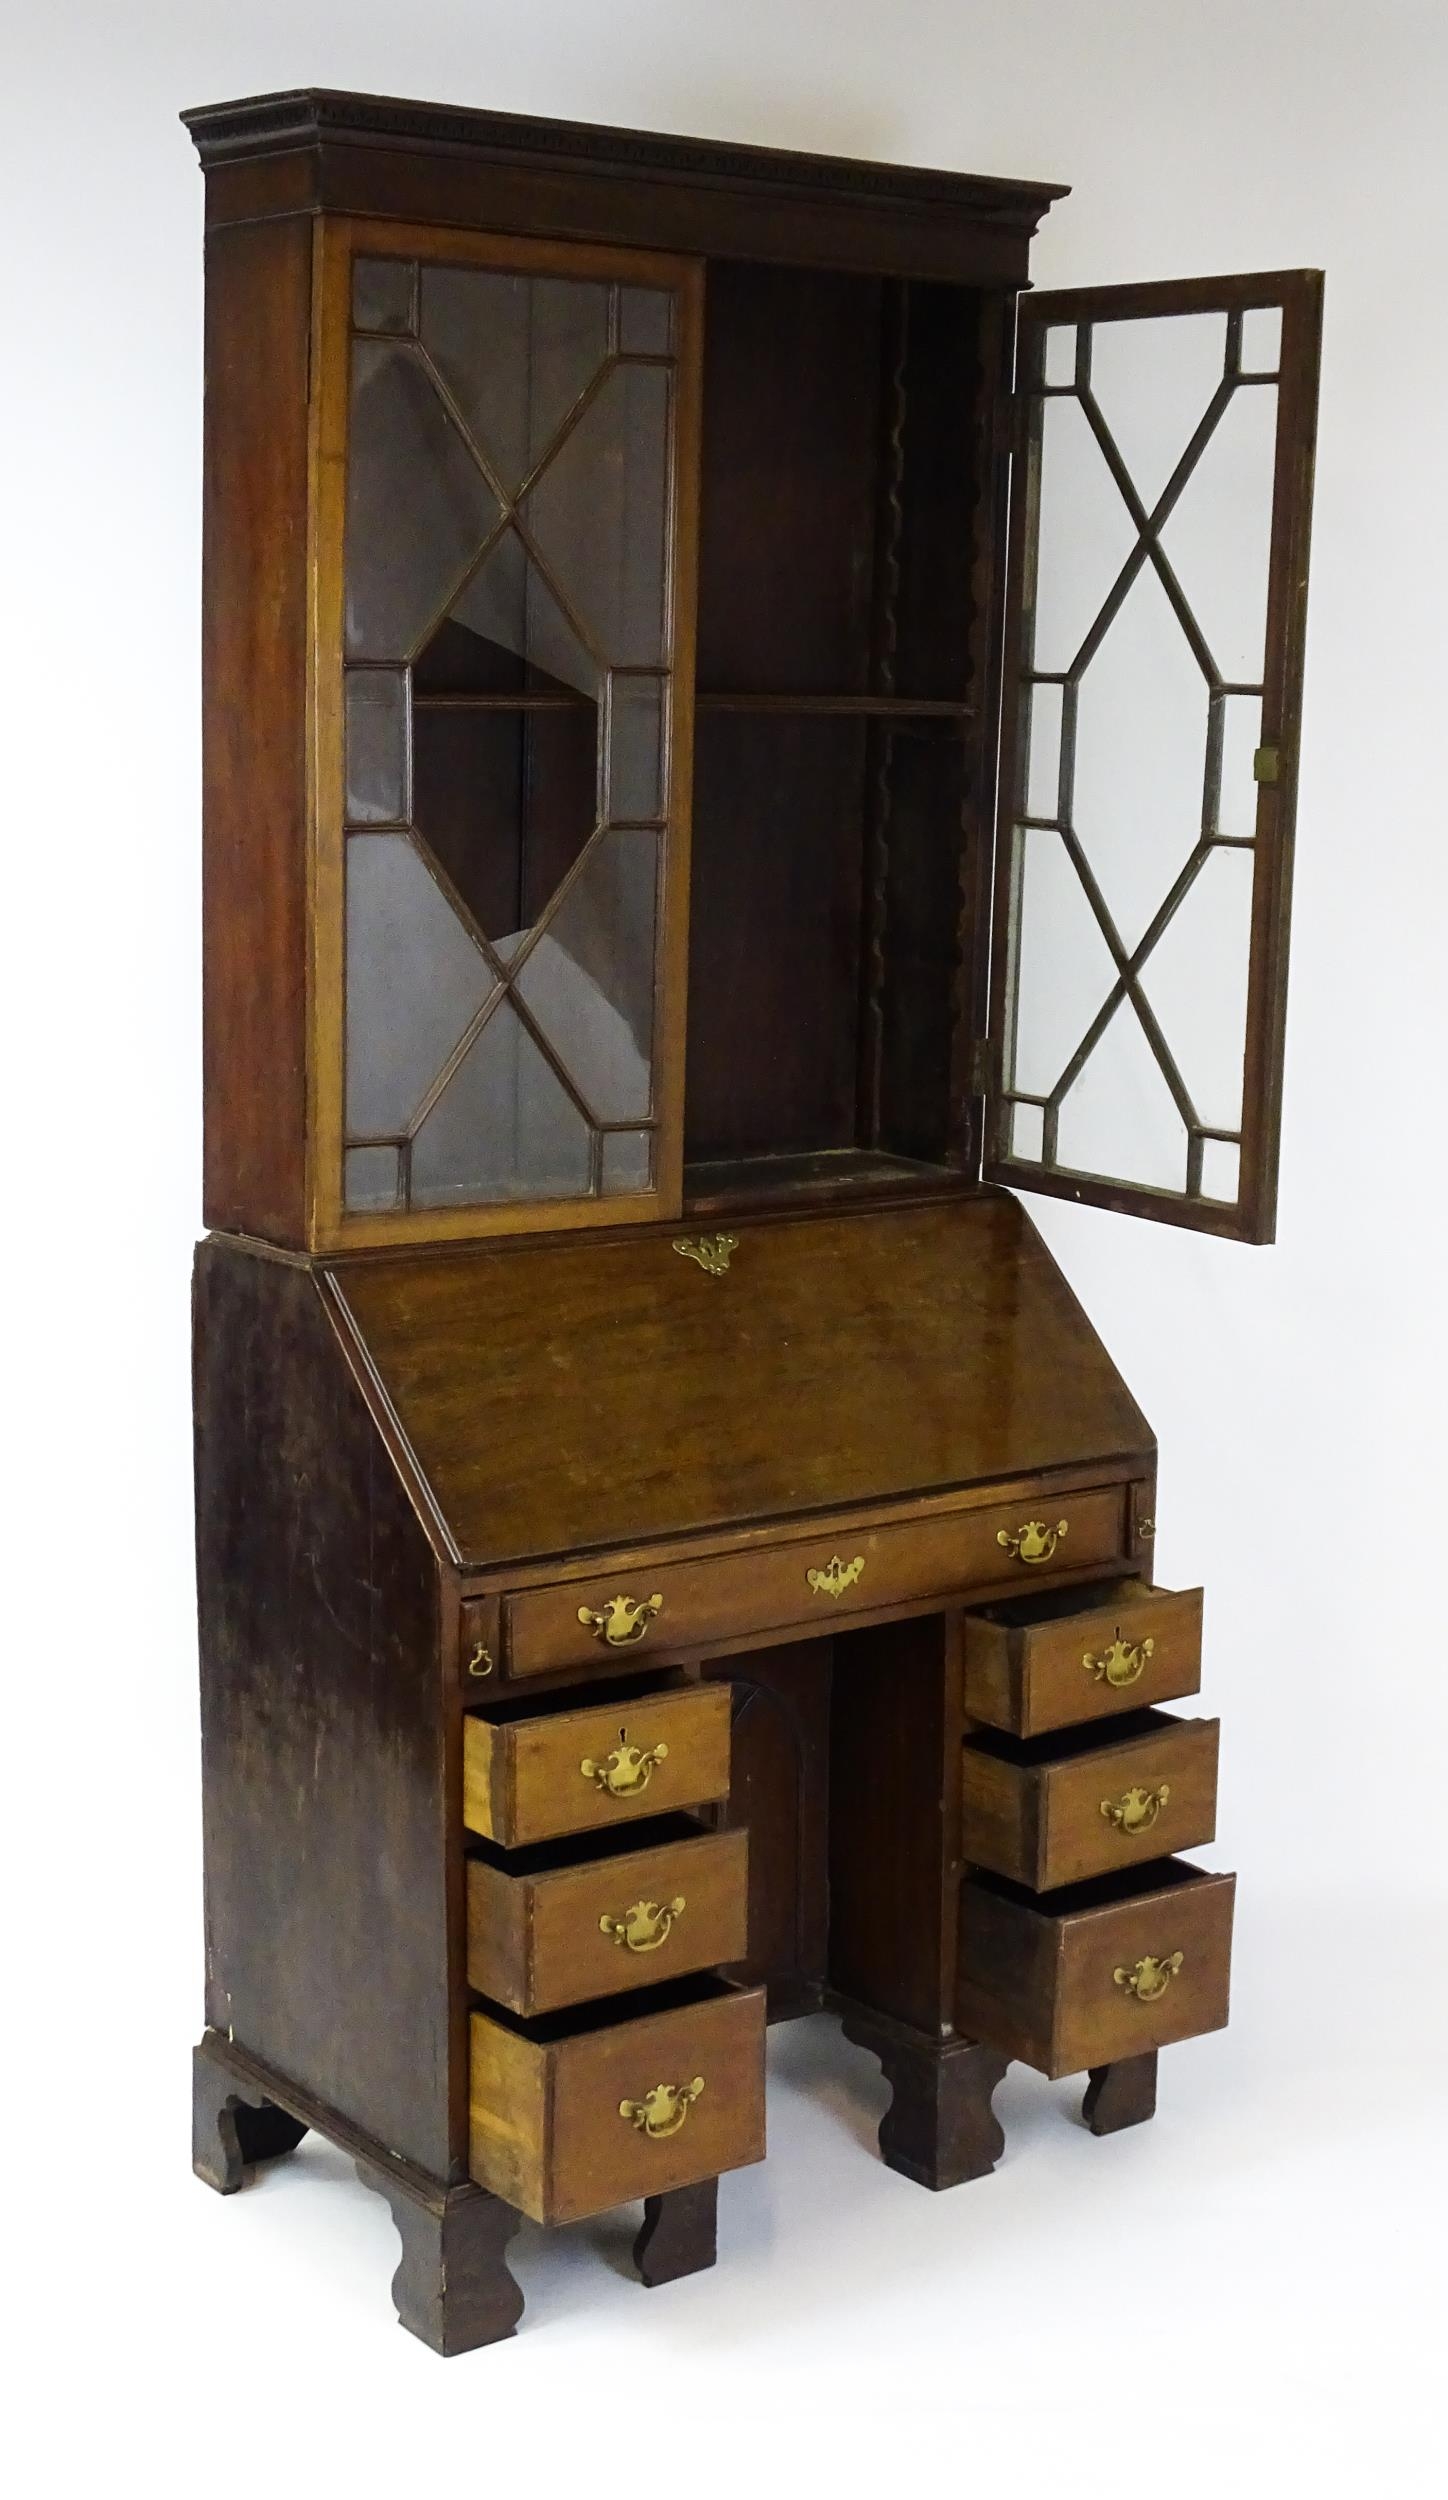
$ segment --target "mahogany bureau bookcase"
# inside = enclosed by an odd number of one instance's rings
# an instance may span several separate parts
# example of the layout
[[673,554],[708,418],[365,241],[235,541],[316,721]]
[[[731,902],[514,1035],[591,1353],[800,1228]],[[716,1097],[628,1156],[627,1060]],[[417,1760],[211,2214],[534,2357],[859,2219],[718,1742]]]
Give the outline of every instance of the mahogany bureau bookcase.
[[556,2225],[641,2200],[638,2271],[654,2285],[712,2261],[719,2175],[763,2156],[765,2019],[830,2006],[894,2087],[880,2150],[904,2177],[937,2189],[988,2173],[1001,2144],[990,2098],[1009,2058],[1087,2083],[1097,2133],[1152,2114],[1158,2050],[1225,2022],[1233,1883],[1180,1855],[1214,1837],[1217,1725],[1158,1707],[1199,1690],[1201,1595],[1153,1586],[1153,1436],[1013,1192],[1036,1190],[1255,1242],[1272,1236],[1321,286],[1310,272],[1030,296],[1027,248],[1053,188],[310,91],[187,115],[205,170],[205,1222],[194,1287],[208,2022],[195,2065],[196,2168],[223,2192],[318,2128],[389,2198],[404,2247],[393,2292],[404,2323],[446,2353],[510,2334],[522,2305],[504,2256],[519,2215]]

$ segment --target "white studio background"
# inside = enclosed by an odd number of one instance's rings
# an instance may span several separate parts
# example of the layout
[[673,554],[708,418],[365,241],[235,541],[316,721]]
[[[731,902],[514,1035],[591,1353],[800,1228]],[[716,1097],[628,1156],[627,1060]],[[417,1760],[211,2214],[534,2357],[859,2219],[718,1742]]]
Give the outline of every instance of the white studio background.
[[[11,1122],[8,1908],[7,2359],[23,2357],[16,2490],[63,2494],[105,2475],[151,2494],[501,2482],[699,2489],[986,2470],[1021,2492],[1301,2487],[1407,2493],[1433,2480],[1442,2321],[1445,1848],[1443,1091],[1445,1059],[1444,569],[1448,536],[1442,155],[1448,28],[1439,0],[641,0],[409,0],[9,2],[5,15],[4,666]],[[1036,249],[1048,286],[1314,264],[1329,276],[1278,1247],[1251,1251],[1040,1200],[1032,1208],[1162,1439],[1159,1577],[1208,1587],[1205,1707],[1224,1718],[1222,1863],[1242,1871],[1234,2027],[1165,2058],[1157,2124],[1099,2145],[1069,2123],[1075,2094],[1014,2071],[1000,2099],[1010,2150],[995,2180],[934,2199],[884,2172],[866,2148],[882,2101],[874,2070],[821,2022],[776,2036],[771,2161],[725,2186],[719,2270],[652,2295],[620,2278],[617,2225],[518,2243],[533,2332],[444,2366],[391,2322],[392,2227],[341,2160],[316,2147],[226,2205],[189,2178],[187,2054],[201,2010],[186,1279],[200,1209],[199,670],[201,187],[180,107],[307,82],[1072,182]]]

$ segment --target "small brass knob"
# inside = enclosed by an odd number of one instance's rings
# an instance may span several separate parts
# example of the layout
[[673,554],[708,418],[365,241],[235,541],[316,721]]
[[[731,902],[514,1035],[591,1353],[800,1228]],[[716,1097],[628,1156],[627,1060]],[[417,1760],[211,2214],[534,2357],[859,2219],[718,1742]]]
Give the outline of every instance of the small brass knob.
[[1087,1651],[1082,1658],[1083,1669],[1097,1682],[1104,1682],[1113,1689],[1125,1689],[1139,1681],[1154,1653],[1154,1639],[1149,1637],[1133,1644],[1126,1643],[1118,1634],[1098,1657]]
[[600,1610],[579,1606],[576,1617],[581,1625],[591,1629],[596,1640],[613,1647],[635,1645],[644,1639],[652,1622],[663,1610],[664,1600],[661,1592],[644,1599],[637,1599],[621,1594],[608,1599]]
[[1125,1835],[1134,1837],[1151,1830],[1155,1824],[1161,1809],[1168,1804],[1171,1792],[1168,1784],[1162,1783],[1153,1790],[1138,1786],[1130,1787],[1119,1800],[1103,1799],[1100,1804],[1101,1815]]
[[1003,1530],[997,1531],[997,1542],[1023,1564],[1038,1565],[1052,1558],[1059,1542],[1068,1534],[1068,1522],[1062,1518],[1053,1529],[1041,1520],[1030,1520],[1014,1533]]
[[1178,1950],[1165,1957],[1144,1956],[1132,1966],[1118,1966],[1113,1973],[1114,1983],[1142,2003],[1154,2002],[1162,1997],[1183,1966],[1184,1954]]
[[686,1897],[678,1896],[665,1905],[640,1900],[619,1917],[604,1913],[599,1920],[599,1931],[632,1953],[643,1954],[657,1949],[667,1942],[675,1922],[685,1911]]
[[623,2099],[618,2106],[620,2115],[636,2129],[657,2140],[673,2136],[683,2127],[691,2107],[705,2088],[704,2077],[696,2076],[686,2084],[656,2084],[638,2101]]
[[616,1797],[626,1797],[640,1793],[649,1785],[655,1767],[667,1759],[669,1749],[666,1742],[661,1742],[644,1752],[627,1741],[626,1728],[620,1727],[620,1744],[603,1759],[584,1758],[580,1765],[581,1775],[590,1780],[602,1791]]

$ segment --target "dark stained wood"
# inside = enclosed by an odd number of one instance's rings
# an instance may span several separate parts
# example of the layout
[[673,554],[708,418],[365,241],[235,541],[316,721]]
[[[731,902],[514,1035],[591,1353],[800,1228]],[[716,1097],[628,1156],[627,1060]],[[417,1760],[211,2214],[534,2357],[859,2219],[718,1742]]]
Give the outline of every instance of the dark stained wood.
[[[226,2194],[242,2183],[243,2162],[282,2151],[311,2128],[351,2158],[362,2182],[389,2201],[404,2247],[392,2287],[401,2322],[442,2354],[458,2352],[510,2335],[524,2304],[504,2264],[504,2249],[518,2223],[519,2215],[471,2183],[447,2182],[428,2173],[316,2095],[212,2029],[194,2052],[197,2174]],[[244,2151],[248,2140],[264,2148],[252,2156]]]
[[828,1808],[832,1642],[825,1638],[779,1645],[710,1664],[705,1674],[727,1678],[733,1694],[732,1777],[724,1820],[749,1832],[747,1952],[729,1973],[743,1984],[766,1984],[771,2019],[806,2010],[818,2003],[825,1975],[829,1927]]
[[203,965],[204,1195],[206,1223],[297,1245],[306,1240],[306,867],[307,398],[311,277],[311,223],[294,219],[208,237],[206,270],[203,556]]
[[393,2279],[392,2294],[400,2324],[446,2358],[512,2337],[525,2304],[506,2264],[506,2246],[518,2228],[520,2216],[498,2198],[473,2185],[452,2186],[423,2200],[412,2193],[395,2172],[358,2160],[358,2177],[387,2200],[402,2243],[401,2260]]
[[212,1240],[198,1251],[195,1286],[196,1456],[208,2021],[288,2080],[442,2180],[459,2154],[450,2127],[450,1954],[461,1972],[461,1935],[449,1910],[449,1868],[461,1882],[461,1833],[446,1758],[435,1561],[343,1359],[315,1280],[305,1269]]
[[1082,2106],[1082,2121],[1099,2137],[1150,2120],[1156,2111],[1158,2051],[1153,2050],[1090,2069]]
[[869,681],[881,374],[881,288],[876,281],[814,271],[724,264],[711,266],[706,282],[697,670],[703,692],[840,695],[865,692]]
[[716,2262],[718,2179],[711,2179],[645,2199],[644,2222],[633,2244],[634,2261],[644,2285],[656,2287],[712,2266]]
[[831,1871],[829,1981],[834,1992],[928,2035],[948,2032],[954,2021],[957,1894],[960,1886],[961,1720],[958,1617],[936,1615],[843,1635],[836,1641],[831,1742]]
[[225,2195],[241,2189],[248,2171],[261,2163],[293,2151],[307,2132],[307,2125],[265,2097],[249,2102],[238,2089],[236,2074],[216,2057],[208,2040],[201,2041],[193,2052],[193,2169],[198,2177]]
[[500,231],[562,233],[728,256],[884,270],[1015,286],[1025,280],[1029,239],[1062,186],[988,178],[319,90],[303,90],[198,108],[183,116],[206,166],[209,219],[249,218],[317,207],[488,226]]
[[[713,1279],[674,1252],[670,1230],[469,1254],[387,1255],[330,1271],[462,1556],[472,1565],[603,1548],[632,1540],[642,1522],[669,1533],[984,1482],[1006,1474],[1154,1452],[1149,1431],[1056,1267],[1013,1199],[988,1194],[906,1209],[741,1223],[728,1275]],[[486,1346],[485,1389],[476,1368]]]
[[992,2096],[1007,2067],[1004,2055],[976,2040],[930,2039],[853,2006],[844,2012],[844,2037],[878,2056],[893,2099],[878,2129],[881,2156],[886,2165],[932,2190],[946,2189],[989,2174],[1004,2148],[1004,2135],[992,2108]]
[[868,733],[864,721],[844,715],[741,714],[704,713],[697,726],[684,1154],[689,1162],[767,1153],[835,1151],[856,1144],[857,1032]]

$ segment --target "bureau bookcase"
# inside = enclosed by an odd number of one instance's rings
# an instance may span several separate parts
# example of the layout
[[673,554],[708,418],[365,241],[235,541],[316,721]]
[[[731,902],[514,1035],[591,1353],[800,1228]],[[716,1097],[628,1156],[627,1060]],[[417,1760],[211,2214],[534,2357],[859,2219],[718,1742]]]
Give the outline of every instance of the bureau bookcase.
[[510,2334],[522,2307],[505,2254],[520,2215],[555,2225],[641,2201],[638,2271],[656,2285],[712,2261],[719,2177],[763,2157],[766,2020],[828,2006],[888,2077],[883,2159],[934,2189],[987,2174],[1001,2147],[990,2098],[1009,2059],[1088,2080],[1084,2113],[1098,2134],[1152,2115],[1158,2051],[1226,2021],[1233,1881],[1182,1856],[1214,1838],[1217,1724],[1164,1709],[1200,1688],[1202,1593],[1154,1586],[1155,1448],[1149,1428],[1014,1194],[1035,1190],[1254,1242],[1273,1234],[1321,280],[1307,271],[1031,295],[1027,249],[1056,188],[309,91],[188,114],[206,172],[205,723],[205,1222],[194,1301],[208,2024],[195,2063],[196,2169],[224,2192],[314,2128],[349,2152],[399,2224],[398,2314],[444,2353]]

